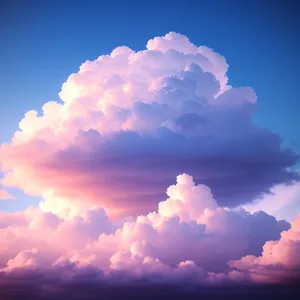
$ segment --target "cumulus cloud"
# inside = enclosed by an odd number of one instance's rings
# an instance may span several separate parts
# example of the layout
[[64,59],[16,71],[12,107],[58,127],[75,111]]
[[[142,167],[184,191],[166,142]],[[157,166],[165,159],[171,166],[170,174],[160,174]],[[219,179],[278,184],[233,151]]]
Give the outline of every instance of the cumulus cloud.
[[[97,209],[85,211],[81,216],[74,216],[67,219],[63,219],[51,212],[45,212],[41,209],[29,207],[26,211],[8,214],[1,213],[0,230],[0,241],[1,245],[0,258],[0,267],[5,267],[7,260],[12,262],[6,267],[26,265],[26,260],[19,259],[30,254],[35,255],[38,253],[39,257],[42,257],[45,265],[51,265],[52,261],[61,255],[72,249],[79,249],[85,246],[91,240],[95,239],[102,233],[108,233],[113,229],[103,209]],[[31,249],[35,249],[33,253]]]
[[271,277],[279,281],[285,278],[297,278],[299,233],[298,218],[292,225],[261,210],[258,206],[251,213],[240,206],[271,191],[274,185],[285,186],[289,183],[298,184],[299,174],[290,169],[299,157],[290,149],[282,149],[280,137],[252,123],[257,96],[251,87],[231,87],[227,75],[228,65],[225,58],[210,48],[195,45],[185,36],[175,33],[170,33],[163,37],[156,37],[148,42],[145,50],[136,52],[125,46],[114,49],[112,53],[84,63],[78,72],[71,75],[63,85],[60,94],[61,102],[44,103],[42,115],[33,110],[26,113],[11,141],[0,148],[0,164],[4,176],[0,183],[5,187],[14,187],[43,198],[38,208],[30,207],[22,212],[8,213],[0,212],[0,285],[10,282],[32,286],[34,281],[44,294],[55,292],[52,286],[76,286],[76,283],[112,284],[116,282],[127,285],[133,282],[146,284],[177,284],[184,287],[241,282],[269,282]]
[[[252,118],[255,111],[256,95],[251,87],[231,87],[228,83],[227,71],[228,65],[224,57],[206,46],[196,46],[185,36],[172,32],[162,37],[156,37],[147,43],[146,49],[137,52],[125,46],[114,49],[109,55],[102,55],[95,60],[83,62],[78,72],[71,75],[63,85],[60,94],[61,102],[49,102],[44,104],[41,116],[34,109],[26,113],[10,143],[2,145],[0,151],[0,160],[4,178],[0,181],[5,186],[19,188],[32,195],[53,195],[60,210],[65,206],[80,207],[81,210],[93,207],[104,207],[110,215],[136,215],[153,210],[164,195],[164,190],[178,173],[188,172],[197,180],[211,187],[219,205],[233,207],[266,193],[276,184],[283,184],[298,179],[299,175],[287,168],[294,165],[298,157],[291,149],[281,149],[281,137],[253,124]],[[54,206],[46,200],[44,206]]]
[[[62,273],[73,282],[77,276],[96,277],[101,282],[118,282],[127,283],[147,279],[147,282],[155,284],[163,283],[188,282],[193,285],[230,282],[247,282],[252,277],[243,270],[233,270],[239,262],[244,260],[244,256],[254,257],[261,254],[271,239],[280,243],[283,236],[296,239],[297,222],[292,225],[284,221],[278,221],[273,217],[263,212],[249,213],[242,209],[229,209],[218,206],[209,187],[202,184],[196,185],[193,178],[186,174],[177,175],[177,182],[167,189],[168,198],[158,204],[157,210],[145,215],[112,221],[103,209],[96,208],[83,211],[77,214],[57,213],[45,211],[41,208],[29,208],[22,213],[5,214],[7,219],[0,230],[0,264],[2,275],[16,276],[22,272],[29,272],[34,275],[40,272],[57,275]],[[298,263],[288,251],[285,256],[291,267]]]
[[240,259],[241,260],[230,261],[229,265],[245,273],[248,273],[252,280],[260,282],[276,282],[276,283],[284,281],[288,282],[294,280],[299,280],[300,276],[300,259],[299,255],[300,249],[300,212],[295,220],[290,224],[292,225],[290,229],[281,233],[281,239],[274,241],[267,241],[263,247],[263,253],[259,256],[248,255]]

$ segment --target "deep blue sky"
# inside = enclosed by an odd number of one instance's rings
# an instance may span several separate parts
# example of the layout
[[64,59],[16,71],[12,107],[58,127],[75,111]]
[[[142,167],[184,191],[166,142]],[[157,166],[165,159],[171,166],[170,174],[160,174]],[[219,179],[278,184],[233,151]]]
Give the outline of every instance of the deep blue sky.
[[285,144],[300,150],[300,135],[299,66],[300,41],[297,29],[299,22],[296,17],[300,15],[300,1],[187,1],[150,1],[146,0],[116,1],[62,1],[0,0],[0,129],[0,142],[9,140],[16,129],[25,112],[31,109],[40,109],[44,103],[50,100],[58,100],[58,94],[62,84],[72,72],[76,72],[82,62],[88,59],[93,60],[101,54],[110,53],[113,48],[120,45],[127,45],[135,50],[144,49],[148,39],[174,31],[187,35],[194,44],[212,47],[226,57],[230,66],[229,71],[230,84],[236,86],[249,85],[254,88],[259,98],[255,122],[280,134],[286,140]]

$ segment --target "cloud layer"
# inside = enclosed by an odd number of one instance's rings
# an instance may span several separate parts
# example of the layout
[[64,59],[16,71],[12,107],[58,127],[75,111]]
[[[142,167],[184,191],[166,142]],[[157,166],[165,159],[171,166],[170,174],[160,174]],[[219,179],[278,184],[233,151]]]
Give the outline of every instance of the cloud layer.
[[191,286],[207,284],[221,284],[233,282],[272,282],[276,280],[298,278],[298,261],[297,254],[299,250],[300,238],[299,216],[291,225],[285,221],[278,221],[273,217],[261,211],[251,214],[241,208],[233,210],[219,207],[209,188],[203,184],[195,185],[192,177],[186,174],[177,176],[177,182],[167,189],[168,199],[159,203],[157,211],[133,218],[111,221],[104,210],[98,208],[86,210],[79,215],[46,212],[40,208],[30,208],[23,212],[7,214],[2,213],[0,235],[1,248],[0,255],[1,278],[18,278],[20,272],[37,276],[41,272],[55,278],[60,282],[64,280],[96,280],[100,282],[120,282],[124,284],[144,280],[153,284],[189,282]]
[[290,149],[281,149],[281,137],[253,124],[252,117],[255,110],[256,94],[250,87],[231,87],[228,83],[227,73],[228,65],[224,57],[206,46],[197,47],[185,36],[172,32],[163,37],[156,37],[148,42],[145,50],[136,52],[125,46],[114,49],[110,55],[103,55],[94,60],[83,63],[78,72],[71,75],[63,85],[60,94],[61,102],[47,102],[40,116],[34,109],[26,114],[11,142],[1,146],[0,161],[4,177],[1,183],[6,186],[19,188],[30,194],[39,195],[51,194],[88,208],[94,206],[105,207],[109,214],[137,215],[154,209],[163,196],[165,187],[171,184],[174,177],[183,172],[190,174],[198,181],[211,187],[220,205],[232,207],[248,202],[268,191],[274,185],[288,183],[300,177],[297,173],[287,169],[295,164],[298,156]]

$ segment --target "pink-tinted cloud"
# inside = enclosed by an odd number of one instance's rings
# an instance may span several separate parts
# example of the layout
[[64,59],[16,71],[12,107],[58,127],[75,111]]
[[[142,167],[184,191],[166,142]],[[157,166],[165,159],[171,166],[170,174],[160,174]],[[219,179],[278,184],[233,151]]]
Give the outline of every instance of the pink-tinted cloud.
[[[104,232],[109,233],[112,229],[111,225],[103,209],[97,209],[90,211],[86,211],[80,216],[75,216],[68,219],[63,219],[51,212],[44,212],[43,210],[35,208],[30,208],[25,211],[9,214],[3,214],[2,218],[4,222],[0,222],[1,227],[0,232],[0,241],[1,245],[0,258],[0,266],[4,267],[8,260],[12,260],[25,250],[27,254],[32,249],[36,249],[34,253],[39,253],[40,257],[44,260],[43,263],[50,264],[58,257],[73,249],[80,249],[86,245],[89,241],[94,239]],[[21,263],[23,260],[16,259]],[[13,262],[10,267],[15,265]]]
[[286,278],[298,279],[299,225],[298,219],[291,225],[257,209],[252,214],[239,206],[269,192],[274,185],[298,182],[299,174],[288,168],[294,165],[299,157],[290,149],[282,149],[280,137],[252,123],[257,97],[251,87],[231,87],[228,83],[227,73],[228,65],[224,57],[209,48],[192,44],[187,37],[172,32],[163,37],[156,37],[148,42],[145,50],[136,52],[125,46],[114,49],[111,54],[101,56],[94,61],[84,62],[77,73],[71,75],[63,85],[60,94],[61,102],[47,102],[40,117],[35,110],[27,112],[11,142],[0,147],[0,163],[4,176],[0,183],[5,187],[15,187],[43,199],[38,208],[29,207],[25,212],[0,213],[0,284],[8,280],[24,281],[29,286],[38,280],[44,290],[55,282],[59,285],[81,283],[87,280],[98,283],[119,282],[178,283],[190,285],[256,282],[282,281]]
[[0,162],[4,177],[1,182],[4,186],[20,188],[29,194],[46,197],[50,194],[60,201],[54,201],[60,209],[71,206],[86,209],[93,207],[104,207],[109,215],[136,215],[153,210],[164,195],[165,187],[171,184],[174,177],[183,172],[193,175],[196,180],[210,186],[213,190],[220,205],[232,207],[248,202],[263,193],[267,193],[274,184],[289,183],[300,176],[287,168],[294,165],[298,157],[292,150],[281,148],[281,138],[267,130],[256,126],[252,122],[257,96],[251,87],[231,87],[228,83],[227,73],[228,65],[224,57],[206,46],[196,46],[185,36],[172,32],[163,37],[157,37],[149,41],[145,50],[136,52],[125,46],[114,49],[110,55],[103,55],[94,60],[83,63],[78,72],[71,75],[63,85],[60,94],[61,102],[49,102],[44,104],[41,116],[34,110],[27,112],[11,142],[0,147]]
[[[298,225],[296,220],[291,230],[288,223],[283,221],[278,222],[274,217],[262,212],[251,214],[242,209],[234,210],[219,207],[209,188],[202,184],[196,185],[192,177],[186,174],[182,174],[177,177],[177,182],[167,189],[168,198],[164,201],[160,202],[156,211],[134,218],[111,221],[103,209],[96,208],[82,211],[59,211],[55,213],[38,208],[29,208],[25,212],[6,214],[6,221],[0,230],[0,263],[2,273],[35,272],[60,272],[67,269],[71,277],[90,268],[96,270],[99,281],[104,276],[105,280],[121,280],[126,282],[148,278],[152,282],[172,282],[188,280],[195,284],[234,281],[246,281],[250,278],[246,270],[231,270],[228,261],[237,261],[247,255],[259,255],[264,244],[271,240],[277,240],[281,237],[295,238],[295,231]],[[293,267],[293,258],[288,251],[285,257]]]
[[7,191],[8,190],[3,189],[0,188],[0,200],[11,200],[15,198]]
[[260,282],[273,282],[277,283],[284,282],[288,282],[294,280],[299,280],[300,276],[300,259],[299,255],[300,249],[300,215],[299,213],[295,220],[291,224],[291,228],[287,231],[282,231],[280,240],[267,241],[263,247],[262,255],[258,256],[247,255],[239,260],[231,261],[230,260],[229,265],[244,273],[249,274],[252,280]]

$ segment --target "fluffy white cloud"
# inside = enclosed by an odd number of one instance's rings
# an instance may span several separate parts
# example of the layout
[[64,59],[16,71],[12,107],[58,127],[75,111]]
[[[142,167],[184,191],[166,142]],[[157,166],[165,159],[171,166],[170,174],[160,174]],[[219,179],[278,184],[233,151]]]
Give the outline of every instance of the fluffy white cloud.
[[282,231],[280,240],[272,241],[267,241],[263,247],[262,255],[258,256],[248,255],[240,259],[241,260],[230,261],[229,265],[244,273],[248,274],[252,280],[260,282],[287,282],[300,279],[300,259],[299,255],[300,249],[300,215],[299,213],[295,220],[291,224],[291,228],[287,231]]
[[[78,72],[71,75],[63,85],[59,95],[62,101],[44,103],[41,116],[34,109],[26,113],[10,143],[2,145],[0,149],[0,162],[4,177],[1,181],[2,185],[20,188],[29,194],[44,196],[46,200],[44,206],[56,205],[58,211],[62,209],[61,201],[68,202],[68,207],[82,210],[94,207],[104,207],[110,215],[127,215],[145,213],[155,208],[165,189],[177,174],[187,172],[213,189],[220,205],[232,207],[249,201],[267,191],[275,184],[291,182],[299,177],[297,173],[286,170],[298,160],[292,150],[282,150],[280,137],[253,124],[252,117],[255,110],[256,94],[251,87],[231,87],[228,83],[227,73],[228,65],[224,57],[206,46],[196,46],[185,36],[172,32],[162,37],[156,37],[148,42],[145,50],[135,51],[124,46],[114,49],[110,55],[102,55],[95,60],[83,62]],[[59,200],[49,204],[48,198]]]

